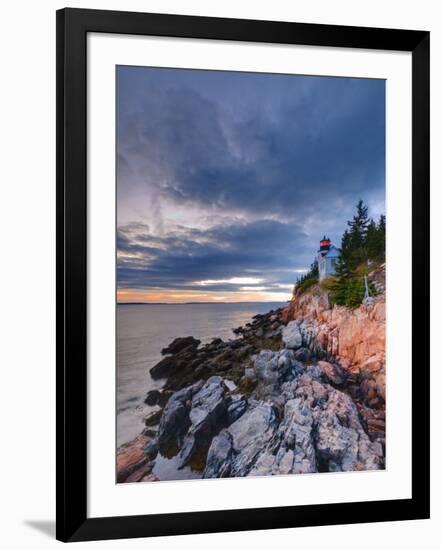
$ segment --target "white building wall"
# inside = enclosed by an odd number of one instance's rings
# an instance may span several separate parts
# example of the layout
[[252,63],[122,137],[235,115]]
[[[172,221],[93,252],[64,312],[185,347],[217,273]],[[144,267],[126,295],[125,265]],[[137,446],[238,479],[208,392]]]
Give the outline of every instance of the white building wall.
[[317,258],[318,262],[319,272],[319,283],[325,278],[335,273],[335,263],[337,260],[336,256],[330,258],[321,256],[320,253]]

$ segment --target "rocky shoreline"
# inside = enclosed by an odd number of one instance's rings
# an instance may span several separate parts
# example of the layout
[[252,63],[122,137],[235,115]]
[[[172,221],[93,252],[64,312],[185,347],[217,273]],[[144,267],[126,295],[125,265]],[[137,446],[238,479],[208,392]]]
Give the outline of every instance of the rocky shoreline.
[[[209,478],[383,469],[385,465],[385,427],[384,378],[366,377],[366,369],[355,368],[339,357],[337,348],[323,346],[324,321],[320,316],[330,305],[318,305],[320,322],[297,311],[293,320],[293,303],[289,307],[254,316],[250,323],[234,330],[236,338],[226,342],[218,338],[204,345],[190,336],[175,339],[162,353],[164,358],[149,371],[154,379],[166,379],[162,389],[150,391],[146,396],[145,403],[158,408],[145,418],[146,429],[136,439],[120,447],[117,452],[117,482],[155,481],[177,477],[161,477],[156,466],[160,459],[172,460],[176,471],[186,469],[197,477]],[[380,303],[381,297],[368,307],[367,316]],[[373,372],[384,372],[384,363]],[[372,353],[378,357],[379,350],[373,349]],[[360,315],[356,310],[349,315]]]

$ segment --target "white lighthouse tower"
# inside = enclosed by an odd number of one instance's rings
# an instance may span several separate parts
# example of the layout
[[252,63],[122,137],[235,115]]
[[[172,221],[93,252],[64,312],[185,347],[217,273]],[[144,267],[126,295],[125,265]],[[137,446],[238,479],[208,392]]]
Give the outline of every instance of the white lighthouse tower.
[[317,254],[317,258],[319,273],[319,281],[321,281],[325,278],[334,274],[335,270],[336,263],[340,255],[340,250],[332,244],[330,239],[328,237],[324,236],[320,242],[320,246],[319,250]]

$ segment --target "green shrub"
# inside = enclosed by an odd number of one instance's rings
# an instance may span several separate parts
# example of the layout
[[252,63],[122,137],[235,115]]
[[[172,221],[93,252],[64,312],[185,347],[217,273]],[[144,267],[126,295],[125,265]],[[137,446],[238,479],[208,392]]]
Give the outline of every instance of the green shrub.
[[306,279],[300,283],[297,283],[295,289],[295,295],[300,295],[306,291],[309,288],[313,286],[318,283],[318,279],[310,278],[311,279]]
[[365,292],[365,287],[363,279],[356,277],[358,278],[353,278],[348,281],[346,292],[346,301],[345,305],[350,308],[355,308],[359,306],[362,302]]
[[312,286],[318,283],[318,264],[317,259],[311,264],[309,271],[297,279],[294,291],[294,296],[300,295],[302,293],[307,289]]
[[328,277],[327,277],[320,282],[320,286],[324,289],[330,291],[333,289],[335,282],[335,281],[334,277],[330,277],[332,276]]
[[[364,277],[356,276],[350,276],[344,280],[340,279],[335,279],[329,282],[328,287],[332,301],[336,304],[345,306],[353,309],[359,307],[364,299],[365,289]],[[378,293],[372,282],[368,282],[369,293],[372,297],[377,295]]]

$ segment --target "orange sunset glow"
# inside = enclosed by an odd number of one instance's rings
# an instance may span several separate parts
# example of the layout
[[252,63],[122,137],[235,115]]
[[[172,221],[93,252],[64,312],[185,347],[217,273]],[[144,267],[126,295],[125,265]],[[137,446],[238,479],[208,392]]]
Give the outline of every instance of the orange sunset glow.
[[230,303],[237,302],[267,302],[286,301],[291,298],[291,292],[270,292],[241,290],[225,292],[213,291],[206,291],[202,292],[192,291],[178,291],[174,292],[166,291],[146,291],[139,289],[117,290],[117,299],[118,303],[183,303],[194,302],[198,303],[211,302],[226,302]]

